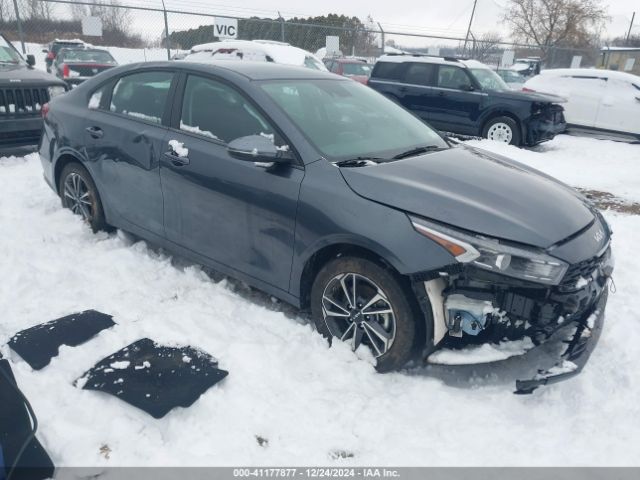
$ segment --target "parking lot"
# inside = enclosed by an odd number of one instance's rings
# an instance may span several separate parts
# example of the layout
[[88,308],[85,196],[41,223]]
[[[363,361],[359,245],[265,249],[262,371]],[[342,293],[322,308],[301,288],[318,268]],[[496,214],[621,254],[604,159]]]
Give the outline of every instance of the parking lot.
[[[60,201],[44,182],[38,154],[0,159],[0,248],[3,274],[0,284],[0,346],[19,330],[80,310],[95,309],[112,315],[117,325],[83,346],[63,349],[45,370],[35,372],[4,345],[0,352],[13,361],[16,378],[38,413],[41,439],[57,466],[293,464],[349,465],[621,465],[636,462],[640,455],[638,364],[640,360],[640,316],[638,303],[640,260],[636,243],[640,230],[640,145],[561,135],[528,151],[486,140],[469,143],[516,159],[586,191],[600,203],[614,232],[615,290],[610,297],[603,337],[582,374],[568,381],[541,389],[530,396],[513,396],[513,378],[503,373],[471,377],[453,386],[424,367],[383,375],[375,373],[372,357],[363,348],[354,353],[338,341],[331,350],[301,313],[239,283],[213,276],[182,259],[175,258],[123,232],[93,234],[80,218],[61,208]],[[207,392],[189,409],[177,409],[158,421],[112,397],[76,388],[72,383],[101,358],[145,336],[167,345],[192,345],[212,354],[230,374],[226,380]]]

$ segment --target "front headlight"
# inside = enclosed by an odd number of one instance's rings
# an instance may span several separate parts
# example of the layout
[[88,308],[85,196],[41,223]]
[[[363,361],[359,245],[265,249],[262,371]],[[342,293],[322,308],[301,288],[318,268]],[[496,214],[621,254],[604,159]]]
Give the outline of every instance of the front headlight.
[[434,224],[418,217],[409,216],[413,226],[416,231],[436,242],[447,250],[461,263],[469,263],[479,268],[524,280],[551,285],[557,285],[561,281],[567,270],[569,264],[538,250],[506,245],[495,239],[467,234],[439,225]]
[[65,93],[66,91],[65,87],[61,86],[49,86],[48,89],[50,99]]

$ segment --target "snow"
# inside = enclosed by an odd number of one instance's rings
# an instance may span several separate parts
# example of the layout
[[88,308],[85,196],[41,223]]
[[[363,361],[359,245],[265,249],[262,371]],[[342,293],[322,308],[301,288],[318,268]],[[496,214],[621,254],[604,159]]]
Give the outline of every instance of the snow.
[[[454,386],[433,367],[381,375],[375,372],[371,356],[361,348],[355,355],[339,341],[331,349],[298,312],[231,280],[213,281],[201,268],[157,250],[121,232],[95,234],[61,205],[59,200],[44,182],[37,154],[23,158],[0,158],[0,312],[0,352],[10,359],[19,384],[32,403],[40,423],[39,437],[58,466],[186,465],[425,465],[488,466],[541,465],[619,466],[640,464],[640,387],[636,366],[640,363],[640,317],[637,294],[640,289],[640,261],[637,251],[640,216],[606,212],[615,233],[613,244],[618,263],[615,277],[617,292],[610,297],[602,339],[582,373],[571,380],[540,389],[530,396],[513,396],[513,377],[493,368],[460,378]],[[72,383],[96,363],[144,336],[170,346],[190,345],[214,355],[230,375],[187,409],[176,409],[159,421],[111,396],[74,387]],[[508,154],[573,184],[593,188],[610,188],[620,195],[637,195],[639,146],[562,136],[530,152],[483,142],[470,143]],[[116,326],[102,332],[84,346],[63,347],[48,367],[36,373],[5,345],[12,334],[27,327],[90,308],[113,315]],[[480,439],[491,448],[463,448]],[[514,357],[506,361],[507,367],[516,365]]]
[[527,337],[519,340],[501,342],[500,344],[485,344],[467,347],[458,350],[452,349],[442,349],[436,352],[429,357],[429,363],[434,364],[454,365],[475,364],[494,362],[504,360],[514,356],[521,355],[532,349],[534,345],[530,338]]
[[214,139],[219,140],[219,138],[211,132],[209,131],[202,130],[198,127],[196,126],[192,126],[185,124],[181,119],[180,125],[180,129],[191,133],[198,134]]
[[171,148],[180,158],[184,158],[188,157],[189,153],[189,149],[185,147],[183,143],[177,140],[173,139],[168,142],[168,143]]

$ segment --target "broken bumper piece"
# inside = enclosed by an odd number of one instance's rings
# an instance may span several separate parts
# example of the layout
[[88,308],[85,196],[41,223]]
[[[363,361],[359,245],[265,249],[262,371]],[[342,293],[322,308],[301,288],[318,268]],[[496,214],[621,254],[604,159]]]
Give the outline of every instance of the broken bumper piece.
[[566,341],[567,346],[558,363],[548,370],[541,370],[533,378],[526,380],[516,380],[516,394],[529,394],[540,387],[569,379],[581,372],[588,360],[600,337],[604,320],[604,312],[608,296],[608,292],[605,288],[599,299],[589,313],[585,315],[581,321],[576,321],[577,326],[571,338]]

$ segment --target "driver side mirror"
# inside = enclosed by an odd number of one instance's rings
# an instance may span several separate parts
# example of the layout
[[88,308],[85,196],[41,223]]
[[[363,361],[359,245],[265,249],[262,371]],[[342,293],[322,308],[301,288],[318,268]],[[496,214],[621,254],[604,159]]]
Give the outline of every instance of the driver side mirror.
[[28,54],[26,57],[26,61],[28,65],[32,67],[35,66],[36,62],[35,56],[31,54]]
[[283,164],[290,163],[290,157],[283,151],[279,150],[269,138],[261,135],[251,135],[238,138],[230,142],[227,147],[228,155],[240,160],[254,162],[256,165],[269,168],[277,164]]

